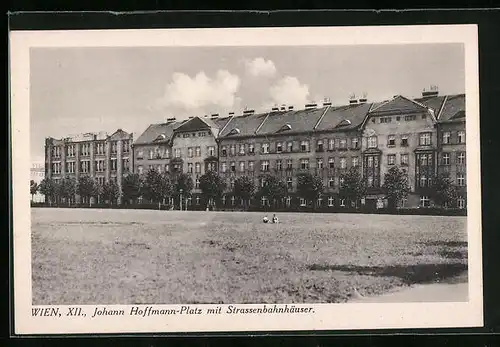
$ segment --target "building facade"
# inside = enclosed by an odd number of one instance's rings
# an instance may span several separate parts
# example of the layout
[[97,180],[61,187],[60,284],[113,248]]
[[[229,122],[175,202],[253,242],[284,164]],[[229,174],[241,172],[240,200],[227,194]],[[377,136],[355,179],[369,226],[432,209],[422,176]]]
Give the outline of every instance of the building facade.
[[[344,174],[352,167],[359,167],[367,185],[367,197],[360,202],[373,206],[387,205],[383,187],[385,174],[394,166],[400,167],[407,176],[410,189],[409,197],[402,203],[404,207],[430,207],[433,203],[429,193],[435,175],[447,172],[459,191],[458,206],[466,208],[465,119],[465,94],[442,96],[435,90],[430,92],[423,92],[421,98],[411,99],[398,95],[384,102],[367,102],[366,98],[350,100],[346,105],[334,106],[328,102],[318,105],[313,103],[305,105],[304,109],[296,110],[291,107],[276,107],[265,113],[256,113],[252,110],[246,110],[240,115],[195,117],[181,122],[171,119],[165,123],[151,125],[138,139],[134,145],[134,171],[141,174],[152,167],[160,171],[189,173],[195,183],[191,204],[199,204],[199,177],[209,170],[216,170],[225,181],[227,188],[222,201],[226,207],[237,206],[241,203],[233,194],[234,182],[238,177],[245,176],[252,178],[257,189],[264,184],[263,178],[268,175],[278,176],[287,186],[287,195],[283,202],[287,206],[307,206],[307,201],[297,194],[297,173],[308,172],[320,177],[326,189],[315,205],[324,207],[345,206],[345,202],[339,194]],[[266,197],[261,197],[260,204],[268,204]]]
[[[133,134],[131,134],[119,129],[111,135],[104,133],[89,133],[81,134],[61,139],[46,138],[45,143],[45,176],[52,179],[57,183],[62,179],[66,177],[74,178],[77,182],[83,176],[88,176],[95,179],[96,183],[101,185],[112,180],[116,182],[121,193],[122,177],[125,175],[133,168],[133,155],[131,148],[133,141]],[[77,194],[71,201],[75,203],[88,203],[84,201]]]
[[[44,164],[32,164],[32,166],[30,169],[30,183],[32,180],[35,184],[40,185],[40,184],[43,180],[45,176],[45,169]],[[35,202],[40,203],[45,201],[45,198],[43,194],[41,194],[39,190],[32,197],[32,202]]]

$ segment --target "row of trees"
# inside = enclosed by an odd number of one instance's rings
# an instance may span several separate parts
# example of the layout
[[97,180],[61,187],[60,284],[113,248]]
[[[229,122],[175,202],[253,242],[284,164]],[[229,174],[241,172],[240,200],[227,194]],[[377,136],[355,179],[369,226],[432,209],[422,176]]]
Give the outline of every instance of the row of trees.
[[[123,204],[134,203],[141,197],[152,203],[157,203],[159,207],[172,201],[180,201],[181,196],[186,199],[190,197],[193,189],[193,182],[190,176],[184,173],[173,175],[165,173],[160,173],[152,169],[143,175],[135,174],[129,174],[122,179],[122,189],[121,196]],[[69,204],[76,193],[90,202],[92,197],[105,200],[111,204],[117,200],[120,195],[118,185],[112,180],[101,185],[88,176],[82,176],[78,182],[72,178],[66,177],[57,184],[52,180],[47,178],[42,181],[40,185],[30,181],[32,196],[39,190],[44,195],[50,204],[60,198]],[[248,208],[252,199],[266,197],[270,206],[276,207],[289,193],[286,185],[279,177],[271,175],[263,175],[258,178],[264,183],[257,188],[252,177],[242,176],[235,180],[232,194],[243,202],[243,207]],[[392,167],[385,176],[383,188],[391,209],[397,207],[400,202],[408,196],[410,189],[407,179],[407,175],[397,167]],[[339,196],[355,206],[367,194],[367,185],[358,168],[351,168],[347,173],[341,176],[342,182],[339,192]],[[210,171],[200,177],[199,186],[207,206],[213,206],[218,205],[227,189],[225,182],[217,173]],[[454,206],[458,196],[456,189],[449,178],[444,175],[439,175],[433,180],[433,184],[430,188],[430,195],[438,206]],[[297,177],[297,194],[305,199],[315,207],[318,200],[324,192],[324,188],[322,179],[309,173],[300,173]]]

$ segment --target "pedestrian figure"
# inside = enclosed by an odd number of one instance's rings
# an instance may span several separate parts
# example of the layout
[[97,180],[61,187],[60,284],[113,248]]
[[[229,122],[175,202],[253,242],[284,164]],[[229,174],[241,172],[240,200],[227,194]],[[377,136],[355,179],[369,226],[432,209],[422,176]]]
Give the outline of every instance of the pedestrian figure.
[[272,222],[275,224],[277,224],[279,221],[277,216],[275,215],[277,214],[273,214],[273,217]]
[[269,221],[268,217],[266,215],[263,219],[263,220],[264,223],[268,223]]

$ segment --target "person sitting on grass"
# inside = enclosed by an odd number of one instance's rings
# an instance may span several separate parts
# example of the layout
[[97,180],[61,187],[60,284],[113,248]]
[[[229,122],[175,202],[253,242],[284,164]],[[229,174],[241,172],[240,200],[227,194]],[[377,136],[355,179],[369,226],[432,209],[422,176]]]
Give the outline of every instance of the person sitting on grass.
[[272,222],[275,224],[277,224],[279,221],[277,216],[275,215],[277,214],[273,214]]
[[269,221],[268,217],[266,215],[263,219],[263,220],[264,223],[268,223]]

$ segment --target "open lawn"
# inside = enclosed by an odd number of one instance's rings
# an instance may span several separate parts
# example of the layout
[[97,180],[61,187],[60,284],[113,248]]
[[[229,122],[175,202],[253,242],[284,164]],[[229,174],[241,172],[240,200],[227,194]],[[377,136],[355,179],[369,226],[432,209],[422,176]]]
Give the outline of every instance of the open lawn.
[[442,282],[459,274],[463,276],[467,268],[466,217],[453,217],[335,214],[279,213],[280,224],[262,224],[263,213],[243,212],[209,212],[32,208],[32,238],[33,304],[123,304],[256,303],[293,303],[346,302],[355,287],[362,295],[375,295],[417,283]]

